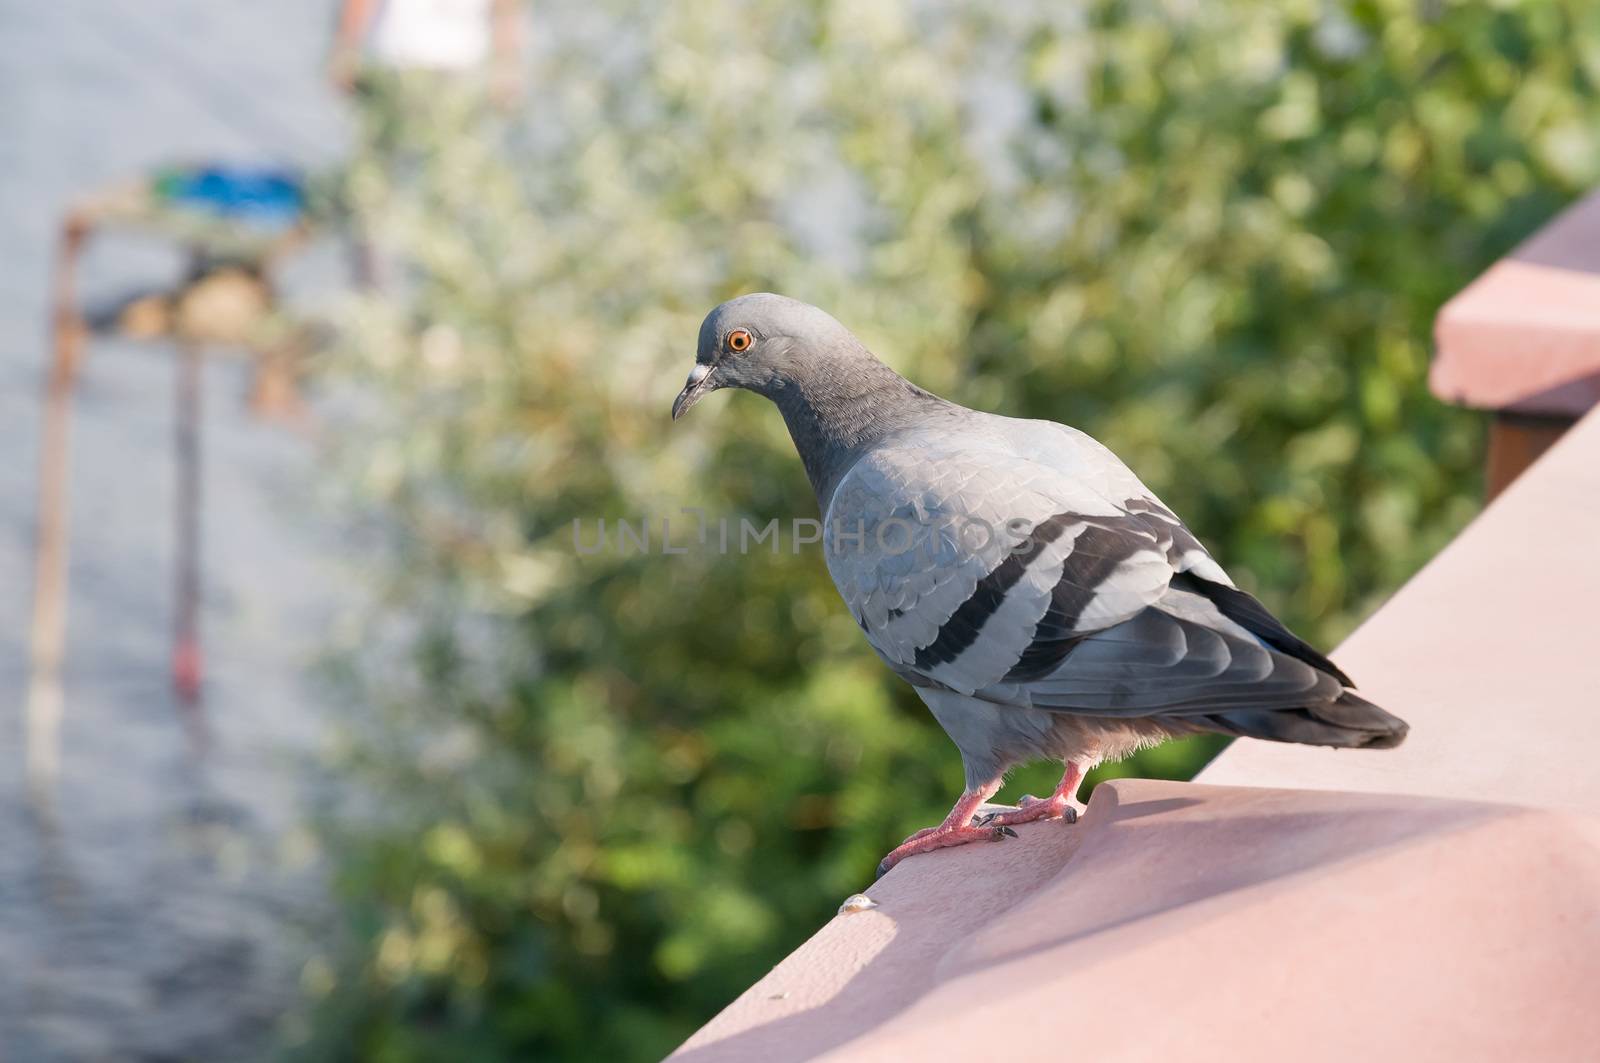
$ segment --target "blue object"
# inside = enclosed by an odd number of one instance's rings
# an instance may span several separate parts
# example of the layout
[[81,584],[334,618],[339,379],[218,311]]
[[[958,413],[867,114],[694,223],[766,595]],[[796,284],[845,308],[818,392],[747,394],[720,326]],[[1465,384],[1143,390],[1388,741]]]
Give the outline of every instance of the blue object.
[[197,167],[167,168],[156,173],[153,185],[157,198],[180,206],[199,210],[221,217],[267,227],[285,227],[298,221],[306,211],[305,184],[295,172],[284,169],[209,165]]

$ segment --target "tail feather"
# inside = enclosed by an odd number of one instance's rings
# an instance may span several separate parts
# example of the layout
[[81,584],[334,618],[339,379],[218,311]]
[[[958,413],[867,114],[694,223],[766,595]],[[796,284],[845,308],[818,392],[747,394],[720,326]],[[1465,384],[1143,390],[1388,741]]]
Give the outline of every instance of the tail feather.
[[1354,693],[1346,690],[1337,700],[1292,709],[1231,711],[1209,714],[1205,720],[1213,729],[1226,734],[1274,741],[1335,747],[1380,749],[1398,747],[1410,729],[1406,722]]

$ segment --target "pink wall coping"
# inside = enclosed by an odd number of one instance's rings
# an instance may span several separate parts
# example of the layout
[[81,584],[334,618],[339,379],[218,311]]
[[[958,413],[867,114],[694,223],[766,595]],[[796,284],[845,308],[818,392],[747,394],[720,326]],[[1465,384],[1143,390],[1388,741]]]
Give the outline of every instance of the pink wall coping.
[[957,848],[907,860],[870,890],[877,908],[838,916],[671,1056],[679,1063],[881,1060],[1061,1059],[1286,1061],[1534,1059],[1591,1060],[1600,1038],[1600,818],[1471,802],[1381,795],[1213,786],[1126,779],[1100,785],[1079,824],[1028,824],[1015,842]]
[[1449,301],[1438,316],[1435,327],[1436,351],[1429,380],[1433,392],[1445,401],[1474,407],[1577,417],[1600,402],[1600,195],[1598,191],[1569,209]]

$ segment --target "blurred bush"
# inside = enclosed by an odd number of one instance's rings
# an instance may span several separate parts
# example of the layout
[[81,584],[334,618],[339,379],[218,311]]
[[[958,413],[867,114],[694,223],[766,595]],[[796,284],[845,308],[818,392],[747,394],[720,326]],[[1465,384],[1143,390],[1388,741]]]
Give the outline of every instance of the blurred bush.
[[[353,712],[339,754],[352,796],[325,817],[324,836],[347,917],[344,934],[306,968],[310,1022],[292,1035],[304,1055],[368,1059],[645,1059],[664,1053],[807,936],[903,834],[941,818],[961,785],[956,751],[861,641],[814,552],[660,555],[660,518],[688,537],[684,505],[754,521],[814,515],[814,502],[777,415],[752,395],[718,394],[674,427],[666,411],[690,364],[700,316],[723,297],[776,289],[828,307],[892,364],[932,389],[974,406],[1068,421],[1101,436],[1179,510],[1238,576],[1314,640],[1330,644],[1454,534],[1475,508],[1477,422],[1431,401],[1424,386],[1431,318],[1442,301],[1600,174],[1598,17],[1589,3],[1087,1],[968,10],[962,5],[607,0],[544,22],[526,116],[507,122],[463,91],[423,80],[379,85],[346,187],[357,221],[392,268],[383,291],[351,301],[333,371],[345,382],[337,460],[374,530],[377,602],[337,672]],[[650,516],[655,550],[579,554],[572,527]],[[1175,744],[1112,768],[1187,777],[1216,745]],[[1018,774],[1031,788],[1054,783],[1049,767]]]

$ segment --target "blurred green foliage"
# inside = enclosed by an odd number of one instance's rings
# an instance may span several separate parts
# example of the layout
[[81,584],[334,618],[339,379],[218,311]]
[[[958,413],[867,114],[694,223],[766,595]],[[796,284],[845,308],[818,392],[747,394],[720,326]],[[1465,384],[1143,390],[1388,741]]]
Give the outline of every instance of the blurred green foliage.
[[[381,596],[339,669],[353,713],[338,755],[353,795],[324,824],[347,931],[306,967],[310,1019],[292,1035],[304,1055],[369,1059],[650,1059],[673,1046],[808,935],[902,835],[941,818],[961,786],[957,754],[914,697],[869,654],[815,553],[577,553],[573,520],[675,517],[683,505],[754,521],[814,515],[814,503],[778,416],[752,395],[718,394],[674,427],[665,413],[690,364],[699,317],[723,297],[774,289],[826,306],[908,376],[967,405],[1070,422],[1104,439],[1180,512],[1232,571],[1313,640],[1329,645],[1447,541],[1475,509],[1478,423],[1427,396],[1430,321],[1441,302],[1600,175],[1600,16],[1587,0],[1539,3],[1087,0],[1079,4],[962,5],[609,0],[541,22],[526,114],[510,121],[436,80],[382,83],[367,104],[367,142],[345,182],[355,216],[394,270],[384,291],[350,301],[334,371],[350,396],[337,453],[355,504],[371,515]],[[1188,776],[1214,745],[1175,744],[1106,770]],[[1047,766],[1022,773],[1003,797],[1054,783]]]

